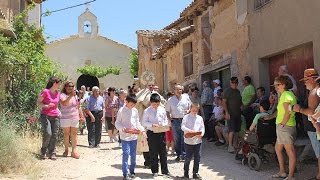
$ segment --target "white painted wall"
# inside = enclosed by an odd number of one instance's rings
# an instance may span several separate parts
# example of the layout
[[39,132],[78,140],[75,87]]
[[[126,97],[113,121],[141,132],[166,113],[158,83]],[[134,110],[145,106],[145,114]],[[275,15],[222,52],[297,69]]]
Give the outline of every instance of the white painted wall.
[[104,89],[107,87],[113,86],[117,88],[123,88],[127,89],[127,85],[132,85],[133,81],[133,78],[129,72],[128,67],[128,60],[132,51],[132,49],[126,46],[100,36],[93,38],[80,37],[76,36],[72,36],[63,40],[57,41],[47,44],[46,50],[46,54],[53,60],[57,62],[61,65],[61,70],[67,74],[69,79],[76,83],[77,79],[81,74],[76,71],[78,67],[84,67],[86,60],[91,60],[91,64],[98,65],[105,67],[112,65],[116,65],[122,68],[119,75],[108,75],[103,78],[99,78],[100,88]]

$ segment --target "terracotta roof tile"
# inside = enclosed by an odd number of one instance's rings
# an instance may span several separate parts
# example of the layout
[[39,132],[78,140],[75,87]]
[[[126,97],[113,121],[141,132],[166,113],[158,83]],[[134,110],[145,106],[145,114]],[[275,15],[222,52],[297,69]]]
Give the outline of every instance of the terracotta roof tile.
[[178,32],[179,31],[175,29],[171,29],[169,30],[140,30],[136,31],[137,34],[143,36],[152,38],[157,37],[162,37],[169,38],[176,35]]
[[192,33],[195,31],[194,25],[192,25],[181,29],[180,29],[176,35],[169,38],[162,44],[161,45],[160,47],[155,49],[152,55],[152,59],[157,59],[161,58],[166,51],[174,46],[183,39],[187,37]]

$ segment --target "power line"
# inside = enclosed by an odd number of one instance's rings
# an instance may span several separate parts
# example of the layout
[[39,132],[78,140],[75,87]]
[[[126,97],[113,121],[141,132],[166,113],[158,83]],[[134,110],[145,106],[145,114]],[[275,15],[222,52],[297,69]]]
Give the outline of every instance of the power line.
[[[80,6],[85,5],[89,3],[95,2],[97,0],[90,0],[92,1],[88,1],[84,3],[79,4],[72,6],[71,6],[64,8],[56,10],[50,11],[49,10],[49,13],[53,13],[65,10],[73,8]],[[41,16],[46,15],[48,12],[45,12],[41,14]]]

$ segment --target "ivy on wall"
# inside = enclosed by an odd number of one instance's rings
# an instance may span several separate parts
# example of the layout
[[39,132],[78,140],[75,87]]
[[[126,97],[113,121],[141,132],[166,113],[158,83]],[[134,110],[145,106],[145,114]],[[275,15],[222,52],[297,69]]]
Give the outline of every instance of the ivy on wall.
[[94,76],[98,78],[101,78],[107,76],[109,74],[119,75],[120,73],[121,68],[116,66],[109,66],[105,68],[95,65],[84,65],[86,66],[77,69],[77,72],[87,75]]

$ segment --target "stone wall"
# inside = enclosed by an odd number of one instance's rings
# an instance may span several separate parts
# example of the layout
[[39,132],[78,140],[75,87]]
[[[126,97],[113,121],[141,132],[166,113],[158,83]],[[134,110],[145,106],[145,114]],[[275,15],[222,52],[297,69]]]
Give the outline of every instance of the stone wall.
[[274,0],[259,9],[255,10],[253,5],[255,0],[248,0],[250,31],[250,42],[248,50],[249,57],[248,58],[252,67],[257,67],[252,70],[255,75],[253,79],[255,83],[267,87],[269,86],[269,79],[267,75],[269,72],[267,64],[264,63],[264,59],[307,43],[313,43],[314,66],[320,71],[320,22],[318,17],[320,16],[320,1],[316,0],[311,0],[307,2],[298,0],[282,0],[280,1]]
[[213,17],[211,15],[211,23],[214,27],[211,36],[212,52],[211,50],[212,59],[214,64],[218,63],[222,60],[229,56],[233,53],[235,53],[236,57],[235,63],[237,63],[238,69],[231,69],[231,75],[242,77],[247,74],[252,75],[251,71],[252,71],[247,60],[247,49],[249,41],[248,32],[248,22],[246,21],[242,24],[238,24],[235,13],[236,12],[235,3],[230,3],[233,2],[228,0],[226,1],[220,1],[215,3],[215,5],[209,9],[212,11]]

